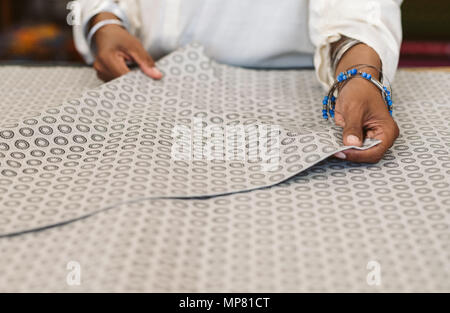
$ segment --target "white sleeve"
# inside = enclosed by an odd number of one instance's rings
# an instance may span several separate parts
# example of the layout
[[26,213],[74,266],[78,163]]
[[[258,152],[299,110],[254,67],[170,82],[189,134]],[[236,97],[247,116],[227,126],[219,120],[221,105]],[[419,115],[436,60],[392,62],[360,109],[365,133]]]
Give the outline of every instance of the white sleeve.
[[123,22],[126,29],[131,33],[135,35],[139,32],[140,24],[140,19],[139,8],[137,0],[78,0],[79,6],[79,13],[80,15],[79,24],[73,26],[73,33],[75,45],[76,48],[88,64],[92,64],[94,60],[94,54],[92,48],[88,46],[87,38],[89,21],[94,16],[102,12],[109,12],[115,15]]
[[372,47],[378,54],[382,63],[383,75],[392,81],[394,77],[398,63],[399,53],[402,36],[400,6],[403,0],[375,0],[371,1],[353,0],[310,0],[309,5],[309,28],[311,40],[315,47],[314,61],[317,77],[324,87],[328,87],[334,82],[334,73],[331,73],[330,50],[330,44],[345,36],[356,39]]

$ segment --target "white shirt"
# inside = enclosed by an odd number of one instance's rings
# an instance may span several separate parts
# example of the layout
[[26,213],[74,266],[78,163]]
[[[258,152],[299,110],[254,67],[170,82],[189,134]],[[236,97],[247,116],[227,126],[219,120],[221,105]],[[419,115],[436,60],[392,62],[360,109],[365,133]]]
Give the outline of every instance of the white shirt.
[[331,73],[329,51],[331,43],[345,36],[360,40],[373,48],[378,54],[382,62],[384,75],[392,82],[397,67],[402,34],[400,7],[402,0],[213,0],[80,0],[81,8],[81,25],[74,26],[74,34],[76,47],[88,64],[94,61],[93,53],[87,43],[86,36],[88,21],[99,12],[111,12],[121,19],[130,33],[138,37],[153,58],[157,59],[192,41],[198,42],[205,46],[208,55],[219,62],[247,67],[282,68],[315,67],[318,79],[326,87],[331,85],[334,80],[334,73]]

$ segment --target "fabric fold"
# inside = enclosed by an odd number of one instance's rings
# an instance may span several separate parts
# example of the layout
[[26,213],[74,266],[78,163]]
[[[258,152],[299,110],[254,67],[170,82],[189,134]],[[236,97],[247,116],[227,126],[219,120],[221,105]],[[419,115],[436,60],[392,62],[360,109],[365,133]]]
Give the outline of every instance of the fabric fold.
[[367,149],[377,144],[377,140],[365,140],[363,147],[347,147],[342,145],[341,128],[320,119],[320,102],[305,101],[319,84],[307,80],[301,71],[254,70],[233,67],[211,61],[205,54],[201,46],[192,44],[173,53],[157,63],[164,74],[162,81],[155,81],[136,71],[93,89],[85,91],[82,96],[45,110],[37,116],[24,119],[11,126],[0,128],[0,236],[17,234],[64,224],[122,204],[151,199],[187,199],[217,196],[269,187],[283,182],[336,153],[350,148]]

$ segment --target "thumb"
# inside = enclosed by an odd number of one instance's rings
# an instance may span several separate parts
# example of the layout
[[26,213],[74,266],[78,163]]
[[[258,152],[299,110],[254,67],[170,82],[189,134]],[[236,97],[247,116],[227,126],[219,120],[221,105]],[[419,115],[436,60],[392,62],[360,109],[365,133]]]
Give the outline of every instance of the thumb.
[[151,57],[141,45],[139,45],[134,51],[130,51],[130,54],[134,60],[138,65],[143,72],[148,76],[154,79],[161,79],[163,75],[162,74],[155,66],[155,64],[152,58]]
[[343,141],[344,145],[349,146],[362,146],[363,138],[363,112],[356,110],[348,111],[348,115],[344,117],[345,121],[343,132]]

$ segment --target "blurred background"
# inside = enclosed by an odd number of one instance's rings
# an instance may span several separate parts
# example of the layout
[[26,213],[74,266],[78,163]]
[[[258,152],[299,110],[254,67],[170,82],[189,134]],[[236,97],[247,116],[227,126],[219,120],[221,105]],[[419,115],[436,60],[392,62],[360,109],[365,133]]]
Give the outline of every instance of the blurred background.
[[[66,7],[69,0],[0,0],[0,62],[14,63],[45,62],[59,62],[82,63],[82,59],[77,53],[73,44],[71,28],[66,21],[66,17],[69,12]],[[423,67],[450,66],[450,0],[404,0],[402,8],[402,20],[404,35],[404,41],[402,45],[400,67]]]

